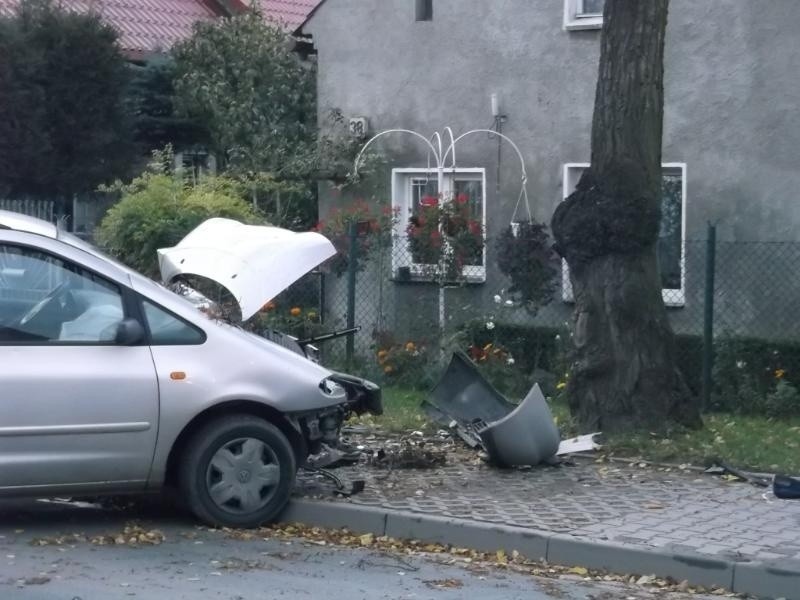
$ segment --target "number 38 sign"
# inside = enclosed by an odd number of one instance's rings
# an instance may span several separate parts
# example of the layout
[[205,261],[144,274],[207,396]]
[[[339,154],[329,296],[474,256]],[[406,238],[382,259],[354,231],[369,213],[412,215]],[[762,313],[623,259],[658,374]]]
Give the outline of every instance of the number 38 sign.
[[367,119],[364,117],[349,118],[349,134],[353,137],[358,139],[362,139],[366,137],[368,130],[368,126]]

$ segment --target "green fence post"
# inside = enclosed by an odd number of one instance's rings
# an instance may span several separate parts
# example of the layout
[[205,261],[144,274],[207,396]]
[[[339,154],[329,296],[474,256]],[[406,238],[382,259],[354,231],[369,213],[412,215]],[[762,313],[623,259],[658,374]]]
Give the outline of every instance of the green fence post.
[[713,362],[714,358],[713,339],[714,307],[715,267],[716,237],[716,226],[708,222],[705,275],[704,327],[703,332],[703,370],[702,393],[702,408],[707,409],[711,403],[711,395],[713,383]]
[[[358,222],[352,221],[349,225],[348,233],[349,237],[348,274],[347,317],[347,328],[350,329],[355,326],[355,306],[356,278],[358,254]],[[346,358],[348,369],[352,368],[352,364],[354,353],[354,334],[350,333],[347,337],[346,346]]]

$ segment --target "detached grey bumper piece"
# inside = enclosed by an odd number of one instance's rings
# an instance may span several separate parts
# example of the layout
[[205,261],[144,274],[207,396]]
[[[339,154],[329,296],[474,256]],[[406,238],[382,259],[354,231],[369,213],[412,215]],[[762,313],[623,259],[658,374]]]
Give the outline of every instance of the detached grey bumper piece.
[[432,393],[431,398],[423,403],[423,408],[434,421],[445,427],[454,427],[459,436],[471,446],[484,448],[492,461],[499,466],[533,466],[553,458],[558,450],[560,439],[559,433],[543,394],[536,383],[521,404],[515,405],[510,402],[484,379],[470,359],[462,353],[455,353],[447,369]]

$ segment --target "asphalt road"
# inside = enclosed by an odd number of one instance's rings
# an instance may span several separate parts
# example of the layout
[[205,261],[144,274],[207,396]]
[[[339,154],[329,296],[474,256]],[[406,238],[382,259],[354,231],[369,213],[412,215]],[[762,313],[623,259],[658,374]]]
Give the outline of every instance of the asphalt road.
[[[363,550],[317,545],[305,540],[260,539],[241,540],[221,532],[201,528],[184,516],[157,507],[147,506],[124,510],[112,510],[30,501],[0,502],[0,600],[207,600],[265,600],[277,598],[323,598],[327,600],[429,599],[536,600],[549,598],[580,599],[653,598],[644,588],[595,582],[555,580],[514,574],[494,569],[470,570],[425,559]],[[160,530],[165,536],[163,543],[154,546],[102,545],[67,538],[59,545],[55,544],[57,536],[76,534],[82,538],[101,535],[117,537],[132,520],[140,524],[143,531]],[[680,593],[670,598],[689,598]]]

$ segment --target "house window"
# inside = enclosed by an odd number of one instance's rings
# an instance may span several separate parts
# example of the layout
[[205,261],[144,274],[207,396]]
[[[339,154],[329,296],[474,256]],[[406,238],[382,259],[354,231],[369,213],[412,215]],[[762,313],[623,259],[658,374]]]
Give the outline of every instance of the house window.
[[433,21],[433,0],[415,0],[416,21]]
[[[662,295],[666,306],[680,307],[685,305],[685,236],[686,214],[686,163],[666,163],[662,165],[663,172],[662,189],[662,217],[657,250],[662,281]],[[573,163],[564,165],[563,182],[563,198],[567,197],[574,191],[583,172],[589,165],[585,163],[579,164]],[[562,300],[569,302],[573,301],[573,292],[566,262],[562,260]]]
[[396,280],[430,281],[440,279],[442,268],[446,279],[478,283],[484,282],[486,275],[486,227],[485,170],[481,168],[462,168],[446,170],[440,191],[436,169],[393,169],[392,190],[393,204],[397,217],[394,228],[392,259],[393,274]]
[[598,29],[602,27],[603,17],[603,11],[605,0],[564,0],[564,30],[573,30]]
[[202,177],[216,174],[216,160],[214,155],[202,150],[186,150],[175,154],[175,171],[185,180],[192,185],[196,185]]

